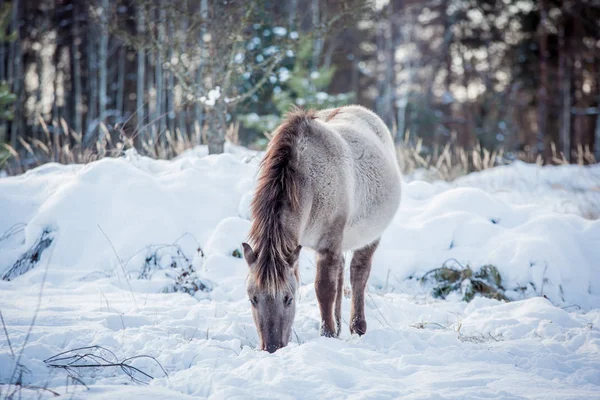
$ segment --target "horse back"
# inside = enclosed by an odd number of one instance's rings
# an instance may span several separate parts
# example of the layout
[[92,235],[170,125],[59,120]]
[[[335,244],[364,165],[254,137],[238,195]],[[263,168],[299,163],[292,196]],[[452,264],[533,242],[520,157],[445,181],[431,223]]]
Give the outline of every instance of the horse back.
[[306,176],[304,193],[309,210],[304,222],[306,245],[312,248],[325,237],[341,237],[341,247],[345,250],[351,250],[365,246],[380,237],[398,209],[400,198],[400,175],[392,137],[384,123],[376,114],[360,106],[349,106],[336,109],[329,109],[318,112],[311,131],[299,143],[299,159]]

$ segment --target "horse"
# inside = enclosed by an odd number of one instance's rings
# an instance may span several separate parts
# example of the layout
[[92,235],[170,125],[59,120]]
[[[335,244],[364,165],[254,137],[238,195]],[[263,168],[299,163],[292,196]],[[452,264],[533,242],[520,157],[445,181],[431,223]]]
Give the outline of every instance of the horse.
[[372,260],[382,234],[399,208],[400,201],[401,175],[391,134],[382,120],[373,112],[361,106],[353,105],[318,111],[295,108],[287,114],[282,124],[276,128],[260,166],[254,196],[251,204],[252,222],[247,243],[242,244],[244,257],[249,268],[247,291],[262,350],[272,353],[289,344],[296,308],[296,294],[299,284],[298,258],[302,247],[312,248],[317,254],[316,273],[314,285],[321,315],[320,335],[328,337],[340,337],[344,268],[344,251],[354,251],[350,268],[352,295],[350,326],[351,334],[365,335],[367,328],[364,310],[364,293],[371,268]]

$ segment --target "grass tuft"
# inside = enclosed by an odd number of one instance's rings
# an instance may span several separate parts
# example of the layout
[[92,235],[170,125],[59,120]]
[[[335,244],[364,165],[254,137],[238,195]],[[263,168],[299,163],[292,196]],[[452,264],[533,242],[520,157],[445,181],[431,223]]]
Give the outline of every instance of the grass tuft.
[[40,237],[36,241],[31,248],[21,255],[17,261],[3,274],[1,279],[5,281],[10,281],[17,277],[22,275],[34,268],[41,258],[42,254],[52,243],[54,239],[53,233],[50,229],[45,229]]
[[504,294],[504,289],[501,276],[496,267],[492,265],[485,265],[475,272],[468,266],[459,268],[446,266],[451,261],[457,260],[447,260],[441,267],[429,271],[419,279],[423,283],[433,283],[432,294],[434,297],[444,299],[450,294],[454,292],[461,293],[464,301],[468,302],[478,295],[489,298],[505,301],[510,301]]

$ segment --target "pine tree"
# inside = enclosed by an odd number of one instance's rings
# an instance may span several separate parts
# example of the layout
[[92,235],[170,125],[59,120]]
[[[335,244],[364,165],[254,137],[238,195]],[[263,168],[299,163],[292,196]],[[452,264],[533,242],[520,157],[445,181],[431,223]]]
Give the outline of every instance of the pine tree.
[[[292,69],[282,68],[278,71],[277,83],[274,87],[271,101],[275,107],[275,113],[267,115],[259,115],[252,113],[238,116],[244,127],[262,132],[270,132],[281,122],[282,116],[294,106],[297,106],[308,109],[312,108],[317,109],[333,108],[348,104],[353,100],[354,94],[350,92],[334,95],[327,93],[327,89],[335,72],[335,66],[329,66],[313,67],[314,59],[314,40],[308,36],[299,41],[297,51],[291,60]],[[255,145],[262,146],[266,145],[266,138],[260,138]]]
[[[4,76],[0,76],[0,144],[6,140],[6,121],[11,121],[14,117],[13,109],[12,107],[16,100],[17,99],[15,94],[11,92],[10,85],[4,80]],[[11,23],[11,5],[6,3],[0,11],[0,45],[16,40],[16,32],[7,33],[8,28]],[[2,156],[0,153],[0,163],[1,165]]]

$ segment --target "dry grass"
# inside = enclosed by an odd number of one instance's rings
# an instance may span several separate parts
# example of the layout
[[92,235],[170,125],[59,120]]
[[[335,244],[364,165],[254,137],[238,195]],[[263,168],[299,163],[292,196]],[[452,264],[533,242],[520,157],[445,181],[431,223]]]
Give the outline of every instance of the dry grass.
[[[397,146],[397,153],[404,173],[409,174],[419,170],[423,171],[427,180],[442,180],[451,181],[466,174],[508,164],[515,160],[542,165],[549,163],[557,165],[569,164],[563,153],[557,151],[555,144],[551,145],[552,156],[550,160],[544,160],[541,154],[537,153],[524,151],[508,154],[501,148],[490,151],[478,144],[472,149],[467,149],[449,141],[442,147],[437,146],[432,149],[426,149],[422,138],[411,138],[407,132],[402,143]],[[579,165],[592,164],[598,162],[588,146],[579,146],[573,160]]]
[[[207,143],[205,132],[197,123],[189,134],[183,134],[178,128],[174,132],[166,131],[149,135],[140,135],[139,128],[131,135],[127,136],[118,125],[111,130],[104,124],[99,124],[100,138],[87,146],[82,143],[82,135],[69,128],[64,120],[54,121],[49,127],[40,116],[37,121],[43,134],[41,138],[27,139],[19,138],[19,148],[15,149],[8,144],[0,145],[0,171],[4,170],[9,175],[15,175],[49,162],[55,162],[63,164],[83,164],[107,157],[121,157],[127,149],[134,148],[141,154],[156,159],[171,159],[198,145]],[[473,149],[467,149],[452,142],[430,148],[426,147],[422,138],[413,137],[407,132],[402,143],[397,146],[397,151],[403,172],[409,174],[418,170],[423,172],[427,180],[443,180],[450,181],[469,173],[507,164],[517,159],[523,161],[540,165],[547,163],[558,164],[569,164],[564,155],[556,150],[556,146],[552,144],[552,155],[550,160],[544,160],[540,154],[532,152],[507,153],[502,148],[491,151],[477,144]],[[579,146],[573,161],[580,165],[591,164],[596,162],[593,154],[588,146]],[[226,139],[233,144],[239,144],[239,123],[233,123],[227,128]],[[270,135],[265,133],[266,138],[270,139]]]
[[[46,163],[53,162],[64,164],[84,164],[107,157],[121,157],[127,149],[134,148],[141,154],[156,159],[172,159],[185,151],[205,142],[199,126],[197,124],[189,135],[182,134],[178,129],[173,133],[167,130],[159,134],[151,135],[140,135],[138,130],[129,136],[125,135],[122,129],[116,125],[112,131],[104,124],[100,122],[99,129],[101,133],[98,139],[85,146],[82,139],[82,134],[70,129],[63,118],[60,122],[54,121],[50,128],[42,118],[38,118],[38,123],[43,133],[42,138],[25,139],[19,138],[19,147],[16,149],[7,144],[0,144],[1,151],[3,146],[7,153],[4,157],[0,151],[0,171],[4,169],[9,175],[16,175]],[[227,133],[229,139],[237,139],[237,126],[231,126]]]

